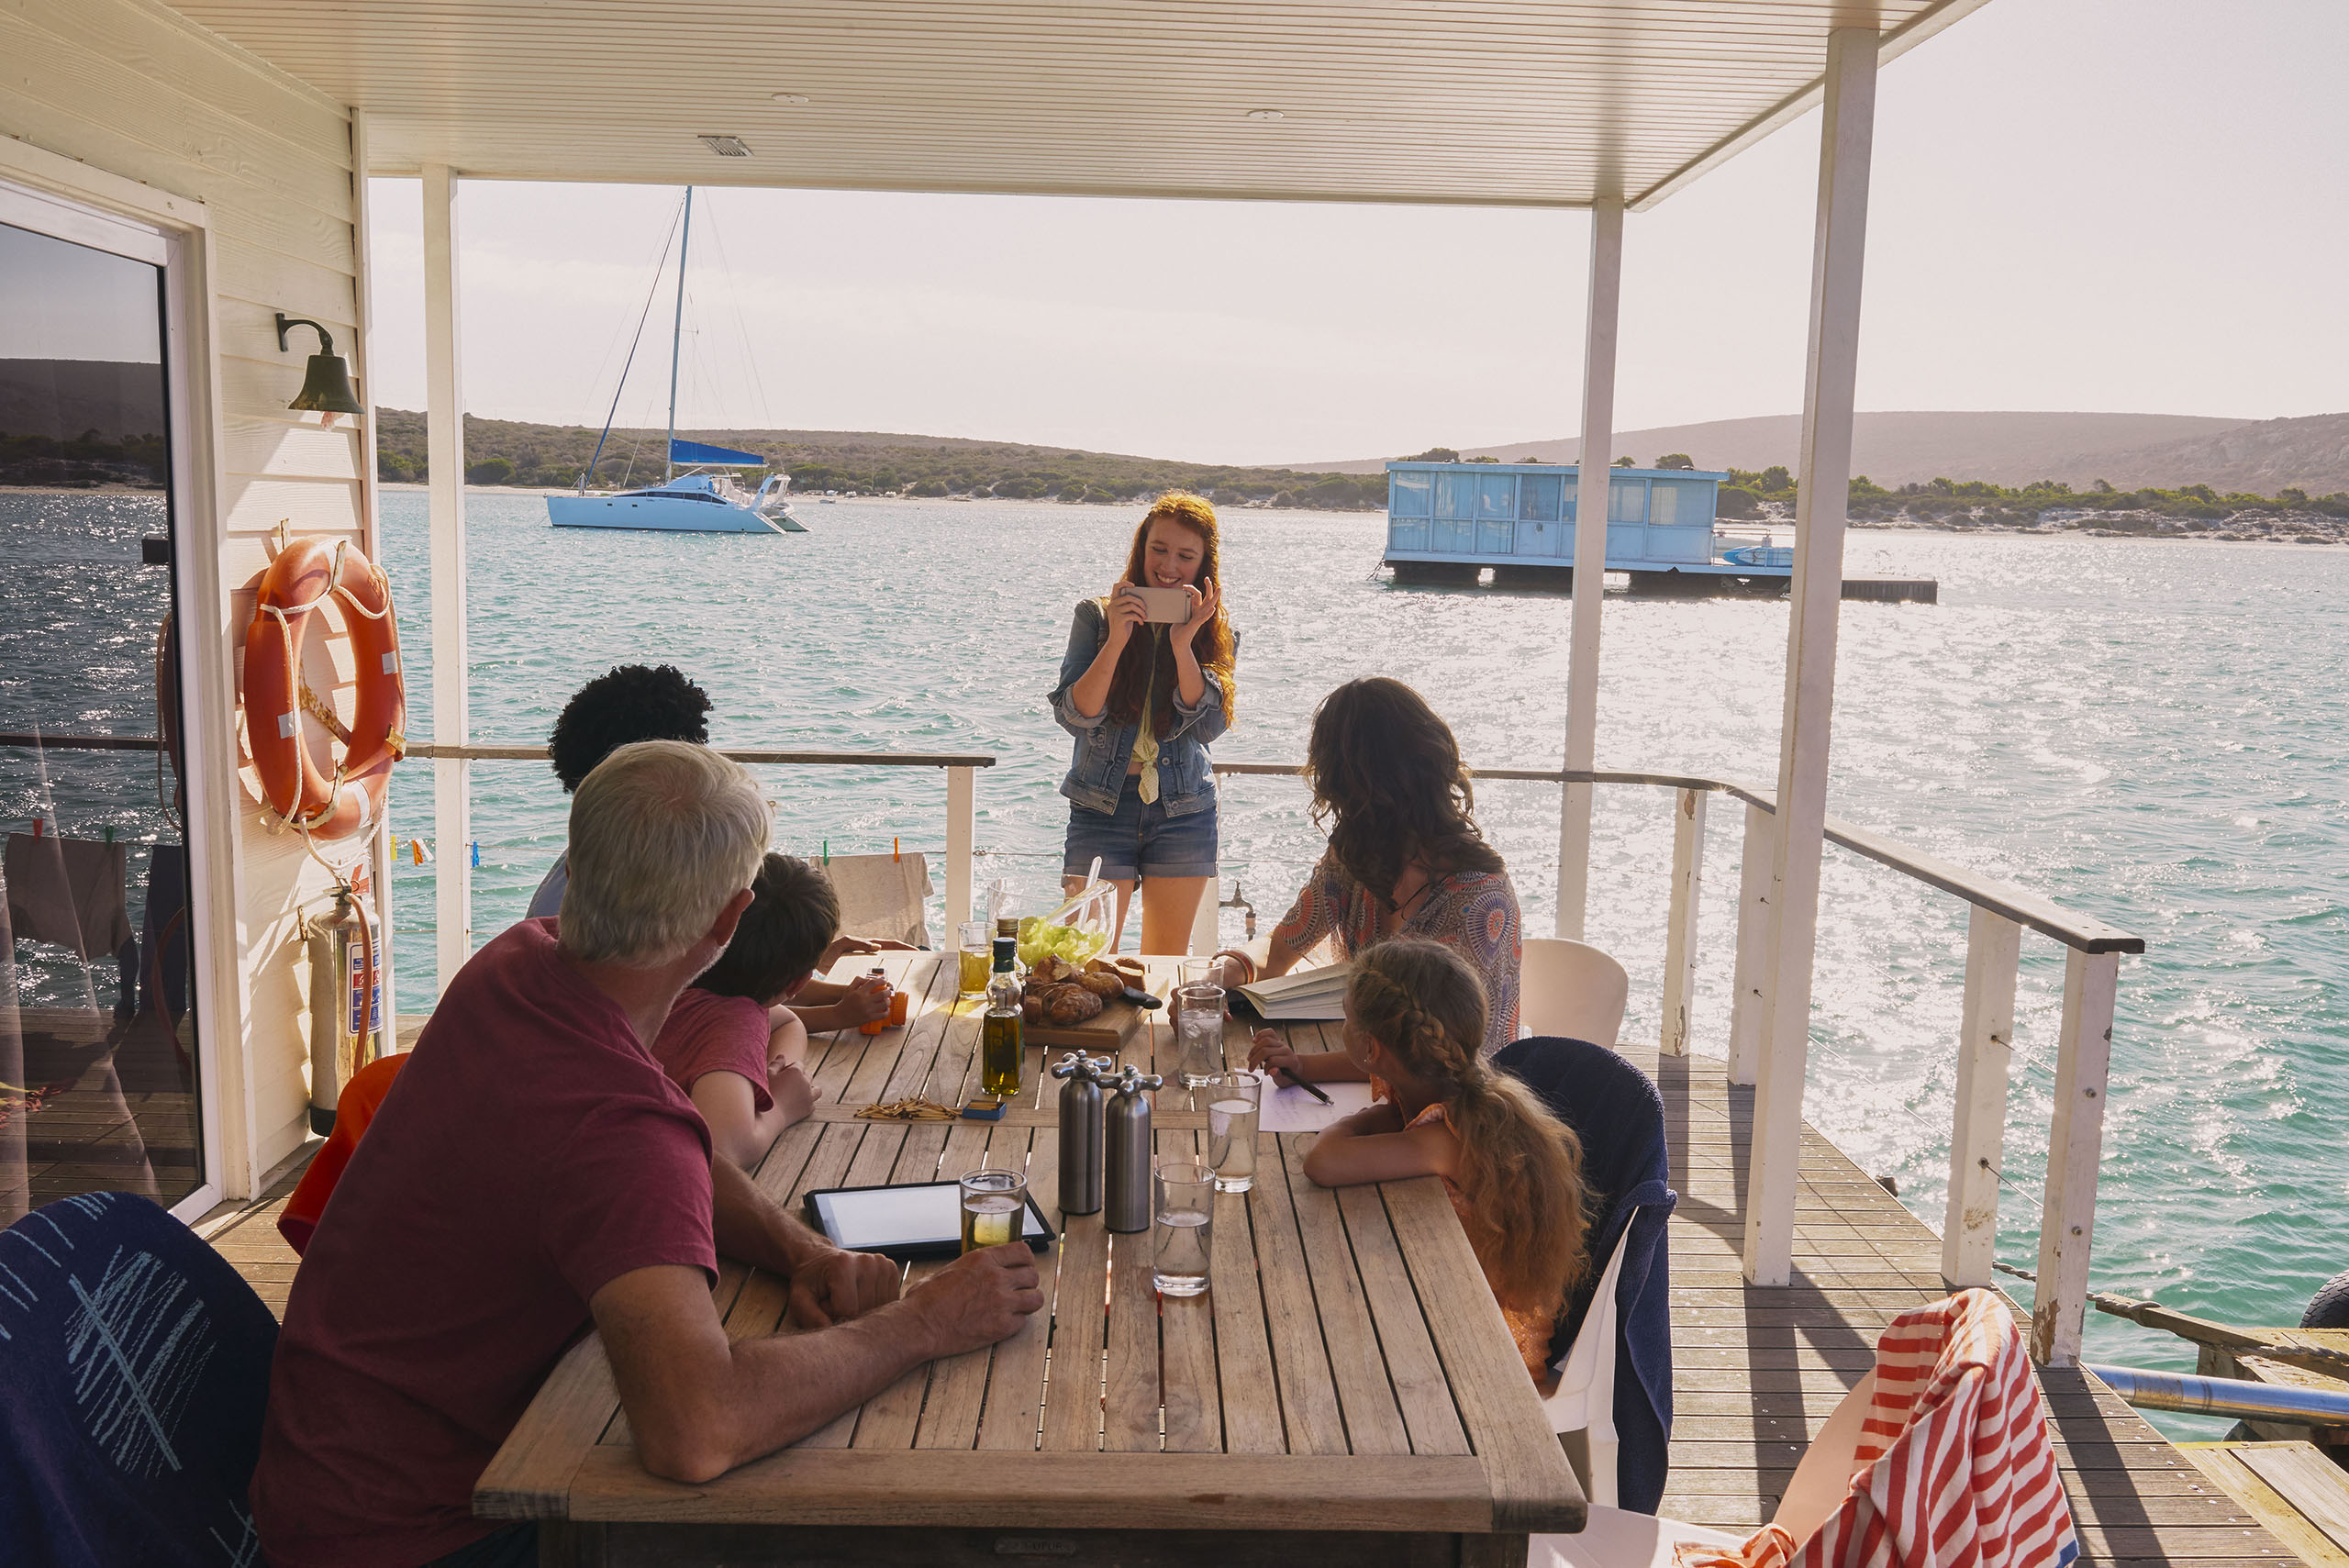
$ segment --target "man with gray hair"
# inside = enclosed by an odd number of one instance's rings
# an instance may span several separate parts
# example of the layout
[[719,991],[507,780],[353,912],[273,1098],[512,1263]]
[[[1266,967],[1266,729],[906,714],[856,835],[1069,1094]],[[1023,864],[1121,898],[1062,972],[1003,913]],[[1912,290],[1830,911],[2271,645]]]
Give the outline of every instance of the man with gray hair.
[[[776,1207],[730,1160],[712,1160],[707,1127],[649,1051],[674,999],[729,944],[768,840],[768,810],[745,770],[700,746],[657,740],[618,749],[580,784],[571,812],[568,888],[560,919],[525,919],[484,946],[453,979],[336,1188],[288,1296],[252,1497],[263,1550],[275,1568],[535,1562],[535,1524],[495,1528],[470,1512],[474,1482],[568,1345],[591,1325],[601,1332],[640,1458],[656,1475],[698,1483],[812,1432],[925,1361],[1001,1340],[1042,1304],[1033,1256],[1023,1243],[969,1253],[900,1299],[897,1264],[836,1248]],[[729,1343],[710,1296],[719,1251],[786,1278],[797,1334]]]

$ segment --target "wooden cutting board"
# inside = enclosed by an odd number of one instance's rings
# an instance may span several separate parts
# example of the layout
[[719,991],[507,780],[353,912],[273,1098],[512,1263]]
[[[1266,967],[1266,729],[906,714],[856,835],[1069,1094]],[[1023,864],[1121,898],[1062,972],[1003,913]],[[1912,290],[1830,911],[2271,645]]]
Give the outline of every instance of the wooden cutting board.
[[[1120,998],[1107,999],[1102,1012],[1078,1025],[1028,1024],[1022,1031],[1025,1045],[1057,1050],[1080,1050],[1095,1055],[1114,1055],[1121,1063],[1131,1044],[1143,1033],[1146,1010]],[[1146,1041],[1141,1051],[1147,1058]]]

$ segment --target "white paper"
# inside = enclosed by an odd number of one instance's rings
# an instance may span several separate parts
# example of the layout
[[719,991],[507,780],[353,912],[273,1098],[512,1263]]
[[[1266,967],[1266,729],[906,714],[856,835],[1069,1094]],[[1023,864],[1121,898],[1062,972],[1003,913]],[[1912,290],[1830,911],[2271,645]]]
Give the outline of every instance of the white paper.
[[1344,1081],[1317,1084],[1332,1104],[1325,1106],[1300,1086],[1285,1085],[1275,1091],[1268,1083],[1260,1103],[1260,1130],[1278,1133],[1319,1131],[1347,1116],[1368,1106],[1372,1102],[1371,1087],[1366,1082]]

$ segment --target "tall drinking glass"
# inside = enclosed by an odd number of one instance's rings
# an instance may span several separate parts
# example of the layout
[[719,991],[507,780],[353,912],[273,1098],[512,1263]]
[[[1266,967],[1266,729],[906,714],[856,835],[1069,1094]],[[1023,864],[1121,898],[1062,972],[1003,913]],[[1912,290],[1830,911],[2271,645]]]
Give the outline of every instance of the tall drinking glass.
[[985,919],[962,922],[958,927],[958,994],[963,1000],[984,996],[987,987],[992,960],[993,925]]
[[1027,1202],[1027,1184],[1024,1171],[1009,1167],[984,1166],[960,1177],[962,1251],[1009,1243],[1023,1235],[1023,1217]]
[[1218,1192],[1244,1193],[1252,1185],[1258,1130],[1261,1081],[1252,1072],[1211,1073],[1197,1093],[1207,1105],[1209,1120],[1209,1163]]
[[1174,1018],[1179,1083],[1186,1089],[1197,1087],[1209,1075],[1224,1068],[1223,1042],[1225,991],[1213,984],[1181,987],[1175,994],[1177,1007]]
[[1154,1173],[1155,1195],[1153,1278],[1157,1289],[1166,1296],[1192,1296],[1208,1291],[1215,1179],[1210,1167],[1193,1159],[1161,1161]]

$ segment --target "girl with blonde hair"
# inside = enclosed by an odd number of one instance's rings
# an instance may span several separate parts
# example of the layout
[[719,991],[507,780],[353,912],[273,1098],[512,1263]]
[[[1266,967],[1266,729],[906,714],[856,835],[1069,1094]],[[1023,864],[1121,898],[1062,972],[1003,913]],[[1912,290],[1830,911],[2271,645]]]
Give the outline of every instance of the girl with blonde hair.
[[1532,1379],[1547,1390],[1552,1334],[1565,1301],[1587,1273],[1587,1206],[1579,1139],[1528,1089],[1479,1056],[1488,1006],[1476,973],[1454,948],[1431,941],[1402,939],[1373,946],[1357,954],[1344,1001],[1343,1050],[1371,1080],[1378,1102],[1323,1130],[1304,1160],[1305,1173],[1321,1186],[1342,1186],[1432,1174],[1441,1177]]

